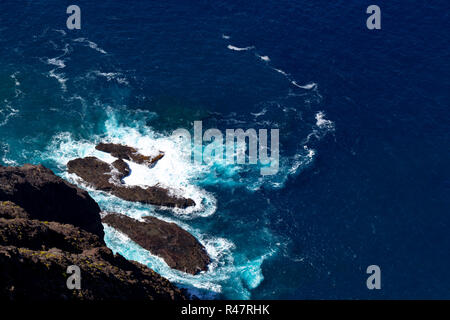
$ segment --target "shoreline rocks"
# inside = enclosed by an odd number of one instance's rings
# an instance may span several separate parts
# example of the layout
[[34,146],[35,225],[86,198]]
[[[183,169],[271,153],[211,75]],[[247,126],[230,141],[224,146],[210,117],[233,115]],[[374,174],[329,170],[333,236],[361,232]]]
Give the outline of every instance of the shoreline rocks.
[[96,146],[96,150],[97,150],[111,154],[115,158],[129,160],[135,162],[139,164],[144,164],[150,166],[152,166],[164,156],[164,153],[160,151],[158,155],[154,157],[146,156],[139,153],[135,148],[119,144],[109,143],[101,143]]
[[[149,268],[134,261],[129,261],[107,248],[103,240],[104,233],[98,205],[86,192],[66,182],[57,176],[50,170],[42,166],[25,165],[21,167],[0,167],[0,300],[22,301],[27,300],[67,300],[71,301],[114,300],[183,300],[187,298],[186,294]],[[81,289],[75,290],[68,289],[66,283],[68,277],[67,266],[76,265],[81,269]]]
[[131,174],[131,171],[128,165],[124,160],[120,159],[118,159],[112,163],[112,166],[118,171],[118,175],[116,172],[116,177],[122,184],[122,179],[123,179]]
[[[56,248],[44,251],[33,250],[26,248],[10,246],[0,246],[0,298],[4,301],[128,301],[136,300],[140,301],[153,300],[187,300],[186,293],[172,285],[169,281],[145,266],[133,261],[129,261],[117,254],[113,254],[111,250],[106,247],[95,247],[80,254],[76,254]],[[68,289],[66,283],[68,275],[67,267],[73,265],[79,266],[81,273],[81,288],[74,290]]]
[[130,173],[127,164],[122,160],[117,160],[111,165],[95,157],[88,157],[84,158],[79,158],[69,161],[67,165],[69,173],[74,173],[80,177],[91,186],[99,190],[108,192],[124,200],[137,202],[154,205],[170,207],[185,208],[196,205],[192,199],[178,197],[171,195],[168,189],[156,186],[151,186],[144,188],[137,186],[125,186],[121,181],[124,177]]
[[142,246],[153,254],[163,258],[170,267],[191,274],[197,274],[208,269],[208,265],[211,261],[205,249],[195,237],[174,223],[169,223],[158,219],[154,217],[144,217],[145,223],[121,214],[113,213],[109,213],[101,219],[105,223],[129,236],[131,240]]
[[26,164],[21,167],[6,167],[0,166],[0,201],[9,201],[24,209],[22,213],[27,215],[28,218],[46,221],[55,221],[60,223],[77,225],[82,229],[97,235],[102,239],[104,234],[100,216],[100,208],[96,202],[91,198],[87,192],[81,189],[57,176],[50,170],[41,165],[34,165]]

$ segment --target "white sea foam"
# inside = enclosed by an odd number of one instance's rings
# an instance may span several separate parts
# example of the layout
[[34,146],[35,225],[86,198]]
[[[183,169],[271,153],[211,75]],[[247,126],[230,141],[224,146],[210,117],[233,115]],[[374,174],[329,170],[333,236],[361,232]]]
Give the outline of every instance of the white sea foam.
[[285,76],[288,76],[288,74],[284,71],[280,69],[274,68],[272,69],[274,70],[279,73],[280,73]]
[[304,142],[306,143],[306,144],[310,142],[311,138],[314,138],[320,140],[330,132],[336,131],[335,130],[335,125],[333,121],[326,119],[325,118],[325,113],[322,111],[320,111],[315,114],[316,123],[311,133],[310,132]]
[[[301,85],[299,84],[293,79],[291,77],[288,73],[280,69],[273,67],[271,67],[273,70],[281,74],[286,77],[287,80],[293,85],[299,88],[307,90],[316,89],[317,87],[317,83],[312,82],[305,85]],[[228,45],[227,48],[231,50],[238,51],[245,51],[255,49],[255,46],[239,47],[234,46],[232,45]],[[268,63],[272,60],[266,55],[260,55],[256,53],[254,54],[258,57],[263,61],[267,63],[267,65],[271,65]]]
[[255,55],[260,58],[262,60],[268,62],[270,61],[270,58],[269,57],[265,55],[266,56],[262,56],[257,54]]
[[96,43],[89,40],[85,38],[76,38],[78,39],[74,39],[73,41],[86,44],[86,45],[95,50],[103,54],[107,54],[107,52],[98,46]]
[[11,80],[12,78],[14,82],[16,87],[20,86],[20,83],[18,79],[17,80],[17,76],[19,73],[20,72],[16,72],[11,75],[10,76]]
[[115,80],[117,83],[122,84],[128,85],[129,83],[127,79],[122,73],[116,72],[101,72],[97,70],[92,72],[98,76],[103,77],[107,79],[107,81],[111,81]]
[[3,126],[7,124],[10,119],[11,118],[15,116],[19,113],[19,110],[13,108],[10,103],[6,100],[5,99],[5,104],[1,107],[0,112],[0,126]]
[[227,48],[231,50],[238,51],[246,51],[254,49],[254,46],[242,47],[237,47],[232,45],[228,45]]
[[321,112],[316,113],[315,117],[316,121],[316,126],[320,128],[320,129],[333,130],[334,130],[334,125],[333,121],[325,119],[325,114],[323,111],[319,111]]
[[64,30],[58,29],[54,29],[52,30],[58,33],[59,33],[64,36],[66,35],[66,32]]
[[7,165],[10,166],[16,166],[17,164],[17,162],[13,160],[7,158],[7,156],[10,151],[10,149],[9,144],[0,142],[0,148],[3,153],[2,162]]
[[296,82],[298,81],[293,80],[290,75],[286,72],[280,69],[275,68],[271,68],[275,71],[281,74],[286,77],[287,80],[293,85],[297,87],[302,89],[309,90],[317,88],[317,83],[312,82],[305,85],[301,85]]
[[292,159],[291,165],[289,169],[288,170],[289,175],[293,175],[298,174],[299,170],[300,169],[305,166],[310,164],[313,160],[316,153],[316,151],[312,149],[311,149],[306,145],[302,148],[304,148],[305,154],[296,154]]
[[[250,190],[254,191],[259,190],[262,185],[269,186],[276,189],[283,188],[289,176],[298,174],[302,169],[310,165],[313,161],[316,151],[307,147],[306,144],[300,144],[298,152],[293,156],[284,156],[280,163],[280,169],[277,175],[269,177],[270,178],[251,175],[249,179],[248,174],[245,182],[239,175],[234,175],[227,180],[237,181],[245,186]],[[292,85],[305,90],[313,90],[314,94],[321,98],[317,90],[318,86],[316,82],[311,82],[304,85],[301,85],[294,80],[290,74],[281,69],[270,66],[270,58],[267,56],[262,56],[256,53],[257,57],[266,62],[269,67],[286,78]],[[320,121],[321,129],[325,129],[324,126],[328,125],[327,130],[319,130],[320,132],[314,127],[312,131],[302,143],[308,143],[311,136],[316,136],[319,140],[334,124],[331,122],[323,122],[323,118],[321,123]],[[239,51],[255,49],[254,46],[240,48],[229,44],[227,49]],[[258,121],[258,125],[268,126],[272,126],[273,122],[266,120]],[[263,116],[268,111],[264,109],[260,112],[251,114],[256,118]],[[237,119],[232,118],[225,120],[235,124],[241,122]],[[299,96],[301,95],[289,92],[289,96]],[[284,108],[283,111],[293,110],[291,108]],[[312,100],[305,99],[306,104]],[[237,183],[229,184],[231,187]],[[244,170],[247,173],[252,170]],[[300,94],[305,96],[306,93]],[[226,185],[224,182],[222,185]]]
[[2,158],[2,161],[8,166],[16,166],[19,164],[16,161],[8,159],[7,157],[6,159],[6,156]]
[[49,58],[48,60],[47,58],[47,63],[51,65],[57,66],[58,68],[62,68],[66,67],[64,60],[56,58]]
[[295,81],[291,81],[292,84],[299,88],[305,89],[308,90],[315,88],[318,85],[315,83],[309,83],[305,85],[300,85]]
[[263,108],[260,112],[256,113],[251,113],[253,116],[258,117],[265,115],[267,111],[267,108]]
[[71,52],[72,50],[71,46],[67,43],[65,43],[63,50],[62,48],[63,53],[64,54],[60,57],[65,56]]
[[66,84],[67,78],[64,78],[65,73],[56,73],[55,70],[57,69],[53,69],[49,71],[49,76],[56,79],[59,83],[61,87],[62,90],[65,91],[67,90],[67,88]]
[[106,141],[128,145],[137,148],[140,153],[147,155],[156,155],[160,151],[164,151],[164,157],[157,162],[152,168],[132,162],[128,162],[132,173],[123,180],[128,185],[152,186],[157,185],[168,188],[175,195],[193,199],[197,205],[183,209],[167,209],[184,218],[204,217],[212,215],[216,210],[216,200],[214,195],[199,187],[191,182],[201,175],[205,169],[202,165],[193,163],[184,157],[181,148],[176,139],[159,135],[147,128],[145,134],[134,128],[121,126],[116,123],[114,116],[105,123],[106,135],[102,138],[94,137],[93,141],[74,141],[70,133],[61,133],[53,138],[50,157],[64,167],[68,161],[78,157],[95,156],[111,164],[115,159],[108,154],[95,150],[95,145],[101,141]]
[[71,50],[70,46],[66,43],[63,49],[62,48],[63,53],[59,56],[52,58],[42,59],[40,60],[49,65],[51,65],[57,67],[49,71],[48,75],[53,78],[54,78],[58,81],[60,85],[62,90],[66,92],[67,88],[66,84],[67,78],[63,77],[66,75],[63,73],[58,73],[55,71],[66,68],[65,60],[61,58],[69,54]]

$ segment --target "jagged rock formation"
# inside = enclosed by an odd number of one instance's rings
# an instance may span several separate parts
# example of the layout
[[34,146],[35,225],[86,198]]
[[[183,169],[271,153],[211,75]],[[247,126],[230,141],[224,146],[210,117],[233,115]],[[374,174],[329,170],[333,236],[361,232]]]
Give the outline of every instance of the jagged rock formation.
[[[136,262],[128,261],[105,246],[98,205],[87,193],[56,176],[48,169],[42,166],[26,165],[22,167],[0,167],[0,300],[112,300],[185,299],[185,294],[150,269]],[[69,265],[78,265],[81,270],[81,290],[71,290],[66,287],[67,276],[66,272]]]
[[122,159],[118,159],[112,163],[112,166],[117,170],[116,177],[121,183],[122,181],[122,179],[130,175],[131,171],[129,168],[128,164],[123,160]]
[[151,186],[144,188],[137,186],[125,186],[120,182],[124,177],[129,174],[129,168],[123,160],[117,160],[111,165],[95,157],[87,157],[72,160],[67,163],[68,173],[74,173],[80,177],[90,185],[96,189],[108,192],[122,199],[129,201],[139,202],[147,204],[170,207],[184,208],[195,205],[194,200],[187,198],[177,197],[170,194],[169,190],[158,186]]
[[154,165],[158,161],[164,156],[164,153],[160,151],[158,155],[154,157],[146,156],[139,153],[135,148],[119,144],[107,143],[101,143],[96,146],[97,150],[109,153],[113,156],[120,159],[130,160],[139,164],[144,164],[150,166]]
[[153,217],[145,217],[145,222],[141,222],[126,216],[118,214],[108,214],[103,218],[103,222],[119,230],[129,236],[129,238],[151,252],[153,254],[163,258],[170,267],[176,269],[192,274],[196,274],[207,269],[210,259],[204,247],[198,241],[198,240],[189,233],[175,224],[166,222]]

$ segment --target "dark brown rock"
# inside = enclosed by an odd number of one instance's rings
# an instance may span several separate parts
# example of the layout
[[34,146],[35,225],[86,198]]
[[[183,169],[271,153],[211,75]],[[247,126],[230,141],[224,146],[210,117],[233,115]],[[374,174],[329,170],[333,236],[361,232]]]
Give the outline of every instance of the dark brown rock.
[[160,206],[183,208],[186,208],[190,206],[194,206],[195,202],[191,199],[187,198],[180,198],[170,195],[169,190],[161,187],[155,186],[148,187],[145,189],[139,186],[124,186],[122,187],[116,187],[110,192],[114,195],[125,200]]
[[[87,192],[65,181],[56,175],[50,170],[41,165],[31,165],[27,164],[22,167],[6,167],[0,166],[0,202],[9,201],[22,208],[29,218],[44,221],[53,221],[68,224],[72,224],[97,235],[103,240],[104,233],[99,213],[100,209],[97,203],[89,196]],[[12,213],[15,210],[7,205],[6,212]]]
[[150,165],[149,166],[153,165],[164,156],[164,152],[160,152],[157,156],[153,157],[143,155],[138,152],[135,148],[119,144],[109,143],[101,143],[96,146],[96,150],[102,151],[108,153],[117,158],[121,159],[130,160],[140,164]]
[[[131,300],[185,300],[185,295],[168,281],[160,276],[152,270],[138,263],[128,261],[119,255],[114,255],[111,250],[105,247],[96,247],[79,254],[75,254],[57,249],[52,249],[45,251],[38,251],[10,246],[0,246],[0,297],[2,301],[9,300],[15,301],[34,300]],[[69,265],[77,265],[81,272],[81,290],[68,290],[66,283],[68,275],[66,272]]]
[[112,166],[118,171],[117,176],[117,178],[121,181],[126,177],[130,175],[131,171],[129,168],[128,164],[123,160],[122,159],[118,159],[112,163]]
[[[19,218],[8,219],[0,218],[0,245],[28,248],[34,250],[48,250],[52,248],[58,248],[67,251],[80,253],[84,250],[89,249],[93,247],[104,246],[104,242],[98,236],[88,232],[69,224],[60,224],[60,223]],[[2,209],[0,207],[0,216],[4,216],[1,213]]]
[[24,209],[14,203],[10,201],[1,201],[0,204],[0,218],[14,219],[15,218],[29,218],[28,212],[27,214]]
[[128,235],[132,240],[151,252],[153,254],[163,258],[170,267],[192,274],[196,274],[207,269],[210,259],[204,247],[200,244],[198,240],[189,233],[175,224],[166,222],[153,217],[145,217],[145,222],[141,222],[124,215],[114,214],[107,214],[102,221]]
[[[2,202],[0,206],[0,301],[51,300],[173,300],[187,299],[184,293],[152,270],[136,262],[128,261],[121,256],[112,252],[97,235],[88,232],[73,225],[28,219],[31,215],[22,208],[11,202]],[[66,283],[68,276],[66,268],[71,265],[77,265],[81,270],[81,290],[68,290]]]
[[74,173],[80,177],[91,185],[97,189],[104,191],[110,191],[114,186],[111,180],[113,178],[112,173],[113,169],[110,164],[106,163],[95,157],[85,157],[87,158],[80,159],[80,158],[72,160],[67,163],[68,171],[70,173]]
[[137,186],[124,186],[121,181],[125,174],[129,174],[129,170],[125,162],[115,162],[111,165],[94,157],[88,157],[81,159],[76,159],[69,161],[67,165],[69,173],[75,173],[90,185],[96,189],[109,192],[114,195],[125,200],[161,206],[184,208],[195,205],[195,202],[191,199],[172,196],[168,190],[164,188],[156,186],[151,186],[144,188]]

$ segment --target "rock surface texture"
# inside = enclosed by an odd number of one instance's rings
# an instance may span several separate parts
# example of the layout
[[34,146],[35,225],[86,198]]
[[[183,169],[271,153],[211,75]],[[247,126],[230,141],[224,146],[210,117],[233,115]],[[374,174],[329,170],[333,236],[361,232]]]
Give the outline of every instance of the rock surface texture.
[[120,159],[115,161],[111,165],[95,157],[87,157],[85,158],[79,158],[69,161],[67,165],[69,173],[74,173],[80,177],[91,186],[99,190],[108,192],[124,200],[160,206],[183,208],[196,205],[192,199],[180,197],[172,195],[168,189],[157,186],[149,186],[145,188],[138,186],[127,186],[122,183],[123,178],[131,173],[126,162]]
[[159,154],[153,157],[143,155],[138,152],[135,148],[119,144],[107,143],[101,143],[96,146],[97,150],[105,152],[110,154],[114,157],[121,159],[129,160],[135,162],[139,164],[144,164],[150,166],[154,165],[158,161],[164,156],[164,153],[160,151]]
[[[105,246],[99,208],[95,201],[84,191],[55,176],[52,171],[42,166],[25,165],[21,167],[0,167],[0,300],[22,301],[27,300],[176,300],[186,299],[186,295],[167,280],[145,266],[133,261],[128,261]],[[81,269],[81,289],[68,290],[66,282],[70,274],[66,274],[67,266],[76,265]]]
[[72,224],[97,235],[103,239],[104,234],[100,216],[100,209],[97,203],[89,196],[87,192],[69,183],[57,176],[50,170],[41,165],[25,165],[22,167],[0,167],[0,200],[13,202],[24,210],[28,215],[32,215],[34,219],[48,221],[57,221],[63,223]]
[[141,222],[124,215],[116,214],[108,214],[101,220],[105,223],[127,235],[132,240],[151,252],[153,254],[163,258],[170,267],[187,273],[196,274],[202,271],[206,271],[210,260],[205,249],[197,239],[189,233],[175,224],[166,222],[153,217],[144,217],[145,222]]

